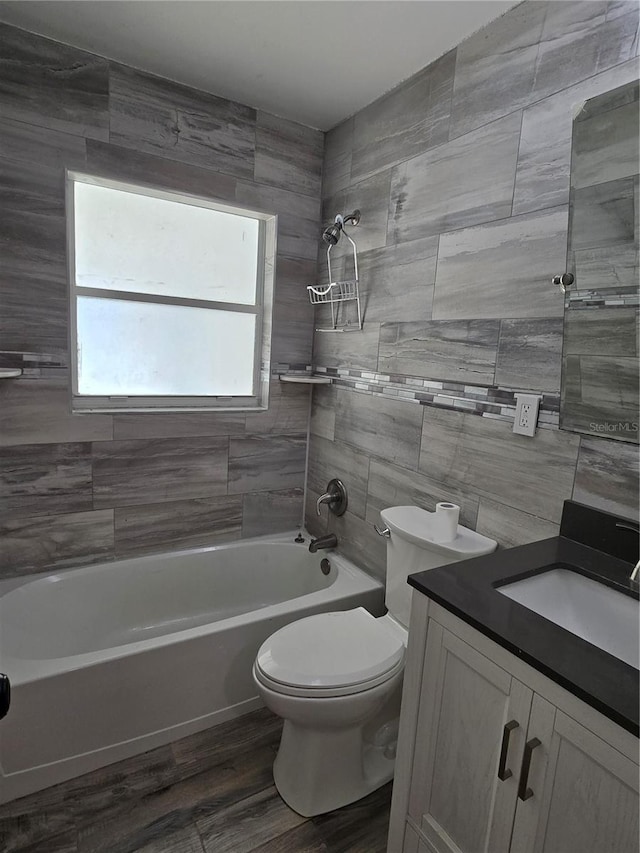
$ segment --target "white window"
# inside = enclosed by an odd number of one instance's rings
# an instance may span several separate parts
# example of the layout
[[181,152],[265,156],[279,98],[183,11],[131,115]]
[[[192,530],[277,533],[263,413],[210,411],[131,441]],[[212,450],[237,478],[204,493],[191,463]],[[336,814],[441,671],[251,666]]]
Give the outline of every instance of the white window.
[[73,408],[77,411],[231,409],[263,408],[267,403],[276,216],[232,207],[202,198],[67,172]]

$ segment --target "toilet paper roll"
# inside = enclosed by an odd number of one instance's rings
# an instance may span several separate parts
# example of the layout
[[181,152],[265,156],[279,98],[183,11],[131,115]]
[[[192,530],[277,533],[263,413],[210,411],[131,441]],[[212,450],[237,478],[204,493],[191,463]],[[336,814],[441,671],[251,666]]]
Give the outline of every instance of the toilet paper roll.
[[434,518],[434,541],[442,543],[451,542],[456,538],[460,507],[452,503],[446,502],[441,502],[436,504],[436,508]]

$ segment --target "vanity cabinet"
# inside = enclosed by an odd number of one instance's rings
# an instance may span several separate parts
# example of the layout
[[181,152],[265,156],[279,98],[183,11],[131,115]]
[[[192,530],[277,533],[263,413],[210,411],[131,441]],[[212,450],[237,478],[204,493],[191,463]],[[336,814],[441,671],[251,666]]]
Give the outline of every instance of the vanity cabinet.
[[392,809],[388,853],[638,853],[638,742],[634,736],[423,595],[414,594]]

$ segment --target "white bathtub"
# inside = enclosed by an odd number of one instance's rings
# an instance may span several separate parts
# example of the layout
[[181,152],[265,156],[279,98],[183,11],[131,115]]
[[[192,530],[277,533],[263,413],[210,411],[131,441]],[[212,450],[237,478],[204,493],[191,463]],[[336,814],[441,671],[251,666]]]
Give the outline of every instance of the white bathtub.
[[[364,606],[377,616],[384,612],[384,587],[335,552],[308,553],[307,544],[293,544],[293,534],[107,563],[0,583],[0,671],[9,675],[12,687],[11,709],[0,723],[0,804],[246,713],[260,706],[250,673],[258,647],[272,632],[291,621],[313,613]],[[319,565],[324,557],[330,560],[331,572],[324,576]]]

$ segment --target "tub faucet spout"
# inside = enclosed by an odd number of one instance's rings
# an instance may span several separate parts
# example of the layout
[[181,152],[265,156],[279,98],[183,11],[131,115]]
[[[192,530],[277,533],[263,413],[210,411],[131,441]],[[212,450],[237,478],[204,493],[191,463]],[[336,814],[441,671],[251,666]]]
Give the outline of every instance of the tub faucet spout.
[[337,536],[332,533],[320,537],[317,539],[312,539],[309,546],[309,550],[311,553],[315,553],[320,549],[337,548]]

